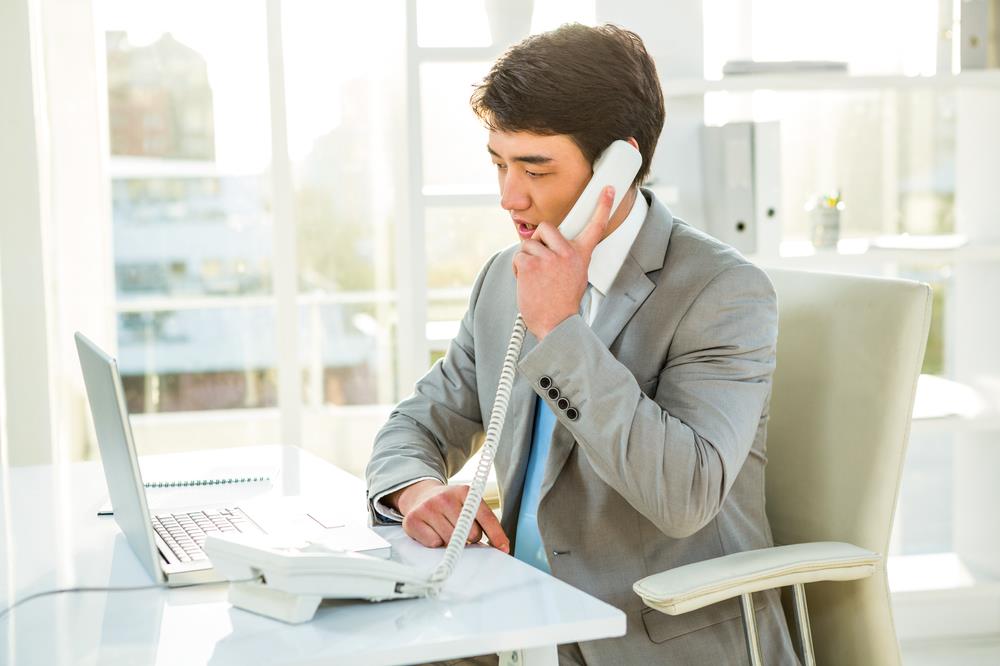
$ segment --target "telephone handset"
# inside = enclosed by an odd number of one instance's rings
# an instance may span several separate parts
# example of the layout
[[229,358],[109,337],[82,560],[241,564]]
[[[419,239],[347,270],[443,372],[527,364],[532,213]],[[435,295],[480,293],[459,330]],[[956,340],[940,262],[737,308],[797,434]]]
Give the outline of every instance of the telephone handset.
[[[409,566],[366,555],[329,550],[318,544],[305,542],[298,545],[268,541],[267,537],[248,538],[241,535],[209,535],[203,548],[215,567],[232,582],[260,575],[260,582],[233,583],[229,600],[235,606],[288,622],[297,623],[311,619],[322,598],[382,600],[436,595],[452,572],[464,549],[479,507],[504,423],[512,385],[526,329],[523,318],[518,314],[506,353],[495,400],[478,466],[442,561],[429,577]],[[640,152],[624,140],[616,140],[595,160],[593,176],[558,228],[565,238],[574,239],[586,226],[596,209],[601,194],[607,185],[615,187],[612,215],[629,189],[642,161]]]
[[623,199],[641,165],[642,159],[641,153],[630,144],[622,140],[616,140],[595,160],[592,177],[571,209],[558,228],[565,238],[573,239],[586,227],[596,208],[601,193],[606,186],[611,185],[616,189],[611,211],[612,215]]

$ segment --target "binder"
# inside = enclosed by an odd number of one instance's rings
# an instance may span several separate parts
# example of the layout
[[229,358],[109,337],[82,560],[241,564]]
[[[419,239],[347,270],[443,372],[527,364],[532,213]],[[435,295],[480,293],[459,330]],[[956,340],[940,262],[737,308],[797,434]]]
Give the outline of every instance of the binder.
[[781,237],[781,214],[780,124],[776,122],[763,123],[735,122],[719,127],[702,127],[703,171],[703,189],[706,231],[719,240],[735,248],[745,255],[755,255],[759,257],[777,256]]
[[953,64],[958,65],[954,60],[954,36],[957,32],[956,18],[953,0],[937,0],[938,9],[936,51],[936,71],[938,75],[949,74],[954,72]]
[[988,19],[987,58],[987,66],[991,68],[1000,68],[1000,0],[991,0]]
[[959,38],[957,51],[961,70],[968,70],[1000,67],[1000,0],[963,0],[955,5],[959,14],[956,18]]

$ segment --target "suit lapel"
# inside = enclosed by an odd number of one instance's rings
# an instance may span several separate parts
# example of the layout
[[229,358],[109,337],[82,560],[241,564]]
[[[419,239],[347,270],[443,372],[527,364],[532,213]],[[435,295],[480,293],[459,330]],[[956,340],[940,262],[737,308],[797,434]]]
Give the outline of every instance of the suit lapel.
[[539,497],[540,504],[555,482],[566,463],[576,443],[568,429],[557,421],[554,427],[548,458],[546,462]]
[[595,333],[605,346],[609,348],[625,326],[653,290],[655,285],[646,275],[642,268],[630,254],[625,260],[609,292],[603,300],[592,328]]

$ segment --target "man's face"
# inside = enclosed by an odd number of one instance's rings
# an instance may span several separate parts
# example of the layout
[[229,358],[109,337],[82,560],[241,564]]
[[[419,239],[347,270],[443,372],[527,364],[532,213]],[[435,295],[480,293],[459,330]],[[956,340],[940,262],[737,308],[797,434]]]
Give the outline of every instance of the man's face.
[[529,239],[539,223],[546,222],[556,225],[560,224],[584,189],[592,175],[592,166],[568,135],[540,135],[527,132],[513,132],[491,131],[489,136],[488,151],[496,168],[502,207],[509,212],[520,238]]

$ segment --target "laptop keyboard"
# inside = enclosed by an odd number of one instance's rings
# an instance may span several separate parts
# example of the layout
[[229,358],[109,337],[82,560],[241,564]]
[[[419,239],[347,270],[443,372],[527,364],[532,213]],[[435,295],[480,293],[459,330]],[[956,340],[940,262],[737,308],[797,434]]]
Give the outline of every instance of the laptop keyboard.
[[214,532],[222,533],[233,532],[260,532],[257,526],[238,508],[231,509],[209,510],[175,514],[166,513],[153,516],[153,528],[180,561],[184,563],[208,559],[202,549],[207,534]]

